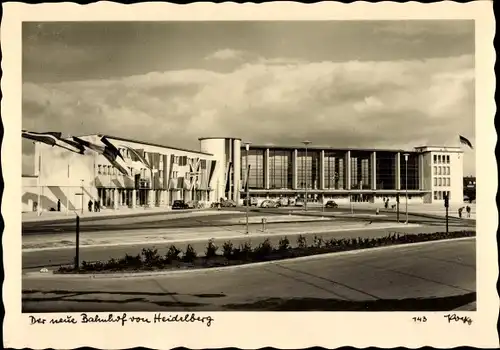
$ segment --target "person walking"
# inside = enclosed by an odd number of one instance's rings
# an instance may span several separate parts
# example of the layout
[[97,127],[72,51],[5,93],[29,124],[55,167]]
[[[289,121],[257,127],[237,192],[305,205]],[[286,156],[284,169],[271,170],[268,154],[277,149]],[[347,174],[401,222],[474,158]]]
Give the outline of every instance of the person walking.
[[460,207],[458,210],[459,219],[460,218],[462,218],[462,215],[463,207]]
[[91,212],[92,212],[93,202],[92,200],[89,200],[88,205],[88,211]]
[[467,214],[467,218],[470,218],[471,209],[470,206],[467,206],[466,209]]
[[61,210],[61,203],[60,199],[58,199],[57,204],[57,211],[60,212]]

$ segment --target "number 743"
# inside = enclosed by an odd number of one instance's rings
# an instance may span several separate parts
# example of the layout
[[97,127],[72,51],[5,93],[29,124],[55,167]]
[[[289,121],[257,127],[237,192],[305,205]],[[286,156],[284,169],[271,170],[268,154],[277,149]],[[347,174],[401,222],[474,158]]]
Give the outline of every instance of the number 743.
[[427,321],[427,318],[424,316],[420,317],[414,317],[412,318],[414,322],[422,323]]

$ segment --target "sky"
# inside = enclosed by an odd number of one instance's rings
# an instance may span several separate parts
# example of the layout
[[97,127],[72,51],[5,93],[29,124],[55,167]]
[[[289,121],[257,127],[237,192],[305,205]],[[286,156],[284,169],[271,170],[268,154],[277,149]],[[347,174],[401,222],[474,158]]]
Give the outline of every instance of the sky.
[[[23,76],[23,129],[34,131],[61,131],[65,136],[100,133],[191,149],[199,149],[199,136],[224,136],[239,137],[254,144],[297,145],[305,138],[317,146],[387,148],[409,148],[425,145],[459,146],[458,135],[464,135],[475,145],[474,21],[410,21],[190,22],[24,22],[22,62]],[[32,173],[32,143],[23,140],[23,173]],[[475,151],[464,149],[464,175],[475,175]]]

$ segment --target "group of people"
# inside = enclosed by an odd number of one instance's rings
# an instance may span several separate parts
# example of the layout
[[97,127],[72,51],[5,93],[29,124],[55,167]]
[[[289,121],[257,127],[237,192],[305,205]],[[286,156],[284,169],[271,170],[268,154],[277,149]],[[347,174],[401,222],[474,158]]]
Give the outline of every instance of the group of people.
[[[467,214],[467,218],[470,218],[471,210],[470,206],[466,206],[465,209]],[[460,207],[458,210],[459,219],[460,218],[462,218],[462,214],[464,209],[464,207]]]
[[89,212],[93,212],[92,211],[96,212],[100,212],[100,204],[99,200],[94,200],[96,201],[89,200],[88,204],[88,208]]

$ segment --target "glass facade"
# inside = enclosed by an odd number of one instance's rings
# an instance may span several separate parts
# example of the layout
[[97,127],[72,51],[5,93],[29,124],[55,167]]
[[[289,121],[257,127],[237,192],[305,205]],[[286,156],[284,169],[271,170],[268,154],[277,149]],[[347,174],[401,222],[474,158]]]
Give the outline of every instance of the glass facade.
[[292,163],[292,151],[272,150],[272,148],[269,152],[269,189],[292,189],[292,174],[293,170]]
[[408,190],[418,190],[420,181],[419,176],[419,170],[418,153],[410,153],[408,159],[407,166],[406,164],[404,154],[400,154],[400,186],[401,190],[406,190],[406,170],[408,175],[407,179]]
[[357,152],[351,151],[351,189],[371,189],[371,180],[372,176],[371,172],[372,168],[371,159],[371,152]]
[[324,189],[344,189],[345,178],[344,163],[345,156],[345,152],[324,151]]
[[376,188],[382,190],[396,190],[396,160],[395,153],[391,152],[376,152]]
[[319,165],[320,155],[319,151],[313,150],[307,152],[307,158],[305,150],[299,150],[297,157],[297,187],[300,189],[306,189],[306,183],[308,189],[319,189],[319,177],[320,167]]
[[241,151],[242,155],[241,168],[241,177],[244,182],[246,175],[246,171],[247,165],[250,166],[249,181],[248,185],[250,189],[264,189],[264,156],[265,150],[258,149],[254,150],[250,149],[248,153],[248,163],[245,150]]

